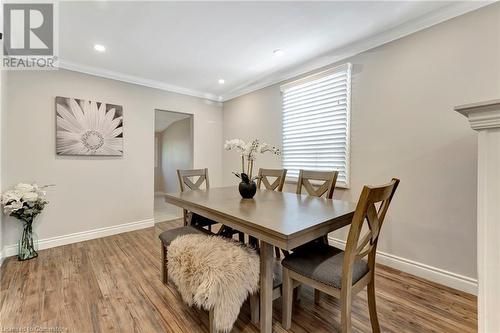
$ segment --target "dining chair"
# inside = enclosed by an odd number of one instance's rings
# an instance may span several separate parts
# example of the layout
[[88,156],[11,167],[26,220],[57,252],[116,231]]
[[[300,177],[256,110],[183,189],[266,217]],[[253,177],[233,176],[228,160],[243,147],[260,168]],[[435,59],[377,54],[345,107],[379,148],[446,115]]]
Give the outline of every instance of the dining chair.
[[[185,192],[187,190],[198,190],[202,188],[203,183],[205,183],[205,188],[209,189],[209,185],[208,168],[203,169],[183,170],[178,169],[177,172],[181,192]],[[202,227],[207,227],[210,232],[211,230],[211,226],[216,223],[216,222],[195,214],[189,212],[185,209],[183,209],[183,225],[192,225]]]
[[173,240],[180,236],[194,234],[209,234],[209,231],[204,229],[195,228],[191,226],[187,225],[188,226],[183,226],[172,229],[167,230],[160,233],[159,238],[161,242],[161,277],[162,281],[166,286],[168,283],[168,262],[167,257],[168,249],[170,245]]
[[[338,176],[338,171],[320,171],[302,170],[302,168],[299,172],[296,191],[297,194],[302,194],[302,187],[306,190],[307,194],[311,196],[322,197],[324,194],[326,199],[332,199]],[[321,241],[327,244],[328,242],[328,235],[326,234],[316,241]]]
[[[320,291],[341,299],[341,325],[342,333],[351,332],[351,309],[353,296],[362,290],[367,286],[368,302],[371,325],[373,332],[381,332],[377,316],[375,293],[375,271],[376,251],[381,228],[391,201],[399,184],[399,179],[393,178],[389,184],[377,187],[365,186],[361,194],[353,217],[344,251],[324,243],[312,243],[291,254],[283,259],[283,308],[282,325],[285,329],[289,329],[291,325],[293,287],[297,282],[309,285]],[[363,226],[366,220],[368,227],[362,236]],[[315,296],[315,303],[319,301],[319,291]]]
[[308,194],[312,196],[320,197],[326,194],[325,198],[332,199],[338,175],[338,171],[320,171],[300,170],[297,185],[296,194],[302,194],[302,188],[306,188],[305,189]]
[[[287,169],[266,169],[260,168],[258,173],[257,188],[260,189],[262,184],[264,185],[265,189],[274,191],[275,190],[281,192],[283,189],[287,172]],[[269,177],[274,177],[274,180],[270,180]]]
[[[259,168],[258,175],[257,186],[260,190],[263,184],[266,190],[282,192],[286,177],[287,169],[267,169]],[[258,243],[256,238],[250,237],[248,242],[254,247],[258,248]],[[280,258],[280,249],[275,246],[275,253],[277,258]],[[274,180],[270,178],[275,178]]]
[[[210,230],[211,225],[217,223],[199,216],[199,219],[186,210],[183,210],[183,226],[163,231],[159,236],[161,243],[161,276],[163,284],[168,284],[168,277],[167,258],[168,248],[173,240],[182,235],[197,234],[207,234],[211,231],[202,228],[202,226],[208,226]],[[200,169],[196,170],[177,170],[181,191],[182,192],[186,191],[186,187],[192,190],[200,189],[200,188],[204,181],[207,189],[209,186],[208,173],[208,169]],[[197,220],[201,223],[194,227],[193,220]],[[196,181],[192,182],[191,177],[199,177]]]
[[[208,172],[208,168],[202,169],[182,170],[178,169],[177,171],[181,192],[185,192],[187,190],[197,190],[201,189],[203,184],[205,184],[205,190],[210,188]],[[183,212],[183,222],[184,226],[191,225],[198,228],[207,228],[211,233],[213,224],[217,224],[217,222],[200,215],[188,211],[184,209]],[[216,234],[230,238],[235,234],[238,234],[239,241],[244,242],[244,235],[243,233],[223,225]]]

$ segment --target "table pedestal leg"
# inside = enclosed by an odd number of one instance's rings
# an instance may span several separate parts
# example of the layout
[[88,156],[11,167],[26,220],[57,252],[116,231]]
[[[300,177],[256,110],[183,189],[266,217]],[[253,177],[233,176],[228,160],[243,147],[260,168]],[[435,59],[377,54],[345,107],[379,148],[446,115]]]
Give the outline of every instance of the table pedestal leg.
[[273,246],[267,243],[262,241],[260,251],[260,333],[272,333],[272,305],[273,283]]

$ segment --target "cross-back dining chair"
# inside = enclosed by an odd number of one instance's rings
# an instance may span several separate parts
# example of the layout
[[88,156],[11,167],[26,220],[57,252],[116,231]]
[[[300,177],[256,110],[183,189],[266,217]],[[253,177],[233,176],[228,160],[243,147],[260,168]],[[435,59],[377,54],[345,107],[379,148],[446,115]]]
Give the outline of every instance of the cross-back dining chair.
[[[293,287],[297,283],[304,283],[315,288],[315,303],[319,302],[320,291],[341,299],[341,325],[342,333],[351,332],[351,315],[352,297],[367,286],[369,313],[373,332],[380,332],[376,308],[374,275],[375,271],[376,251],[382,225],[392,199],[399,184],[399,180],[394,178],[389,184],[377,187],[365,186],[362,192],[353,217],[344,251],[323,243],[312,243],[308,248],[304,248],[289,255],[282,261],[283,269],[283,311],[282,324],[285,329],[289,329],[291,325]],[[362,236],[363,227],[365,220],[368,226]]]
[[[266,190],[282,192],[284,185],[287,173],[287,169],[267,169],[259,168],[257,184],[257,188],[259,188],[263,185]],[[255,238],[251,237],[249,240],[250,244],[258,248],[258,243]],[[277,258],[280,258],[280,249],[275,246],[275,254]]]
[[[172,241],[179,236],[191,234],[207,234],[211,230],[206,230],[201,227],[205,224],[210,229],[215,222],[201,217],[197,218],[192,214],[186,210],[183,210],[183,226],[181,227],[170,229],[162,232],[159,236],[161,243],[161,275],[163,284],[168,284],[167,252]],[[209,189],[208,169],[198,169],[196,170],[177,170],[181,191],[183,192],[187,189],[194,190],[200,189],[202,184],[205,183],[205,187]],[[195,227],[190,224],[196,220],[201,224],[199,224]],[[194,181],[193,177],[199,177]]]
[[[338,171],[322,171],[300,170],[299,173],[299,177],[297,183],[296,194],[302,194],[302,188],[305,189],[307,194],[311,196],[322,197],[324,195],[326,199],[332,199],[335,188],[338,175]],[[328,243],[328,235],[325,235],[319,239],[325,243]]]
[[[181,192],[183,192],[187,189],[193,190],[197,190],[201,188],[204,182],[205,184],[205,188],[209,189],[210,185],[209,186],[208,168],[203,169],[181,170],[177,170]],[[198,179],[193,179],[196,178]]]
[[[274,191],[275,190],[281,192],[283,189],[287,172],[287,169],[266,169],[260,168],[258,173],[257,188],[261,189],[261,185],[264,185],[265,189]],[[269,178],[276,178],[273,180]]]
[[[207,168],[202,169],[182,170],[177,170],[177,171],[181,192],[185,192],[187,190],[198,190],[202,189],[204,184],[205,189],[209,189],[210,187],[208,172]],[[192,225],[196,227],[206,228],[210,231],[212,231],[212,226],[218,223],[200,215],[189,212],[184,209],[183,211],[184,221],[184,225]],[[235,234],[238,234],[240,242],[244,242],[244,235],[243,233],[223,225],[216,234],[230,238]]]
[[[204,183],[205,189],[209,189],[210,185],[209,186],[208,168],[202,169],[182,170],[178,169],[177,171],[180,188],[182,193],[188,190],[197,190],[201,189]],[[184,226],[193,224],[192,225],[200,227],[207,227],[210,232],[212,225],[216,224],[216,222],[191,213],[184,209],[183,210],[183,222]]]
[[338,175],[338,171],[320,171],[300,170],[297,185],[296,194],[302,194],[302,188],[304,188],[309,195],[314,196],[320,197],[324,195],[328,199],[332,199]]

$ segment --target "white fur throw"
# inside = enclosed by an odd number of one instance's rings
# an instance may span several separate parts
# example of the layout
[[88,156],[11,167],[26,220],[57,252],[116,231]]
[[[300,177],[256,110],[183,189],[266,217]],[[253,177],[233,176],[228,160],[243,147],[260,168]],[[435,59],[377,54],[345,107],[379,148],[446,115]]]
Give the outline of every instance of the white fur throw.
[[167,264],[169,276],[178,289],[184,301],[190,306],[194,304],[206,310],[214,310],[214,324],[217,331],[228,332],[230,331],[239,314],[241,306],[249,294],[257,293],[259,281],[259,257],[254,250],[233,241],[214,236],[198,235],[184,235],[176,238],[167,249]]

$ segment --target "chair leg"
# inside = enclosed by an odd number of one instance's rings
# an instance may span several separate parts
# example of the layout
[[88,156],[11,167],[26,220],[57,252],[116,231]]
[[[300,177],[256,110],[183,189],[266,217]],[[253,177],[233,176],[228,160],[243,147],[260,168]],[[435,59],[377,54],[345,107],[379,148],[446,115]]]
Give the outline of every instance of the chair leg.
[[167,258],[167,249],[162,243],[161,245],[161,255],[162,253],[161,260],[161,271],[162,281],[164,284],[168,284],[168,277]]
[[245,237],[243,232],[238,232],[238,236],[239,242],[244,243],[245,243]]
[[293,302],[295,303],[300,301],[300,294],[302,286],[303,285],[297,285],[293,290]]
[[276,247],[275,248],[275,255],[277,259],[280,259],[281,255],[280,254],[281,250],[280,252],[280,248]]
[[214,311],[215,310],[211,309],[209,311],[209,332],[212,333],[216,333],[217,331],[215,327],[214,315]]
[[233,233],[232,228],[228,227],[229,226],[222,225],[217,233],[217,235],[223,237],[228,238],[232,238]]
[[183,212],[183,225],[186,226],[190,224],[188,213],[188,211],[184,209]]
[[258,240],[254,237],[253,236],[249,236],[249,245],[253,247],[258,251],[259,249],[259,244]]
[[251,321],[254,325],[258,325],[259,321],[260,305],[260,300],[259,295],[260,294],[256,293],[251,295],[249,299],[250,303]]
[[372,279],[367,288],[368,300],[369,311],[370,315],[370,319],[373,333],[380,333],[380,328],[377,313],[376,306],[375,285],[374,277],[372,277]]
[[321,291],[317,289],[314,289],[314,302],[315,304],[319,304],[321,296]]
[[344,333],[351,333],[351,325],[352,327],[351,320],[351,290],[349,290],[345,293],[345,297],[341,291],[341,332]]
[[282,296],[282,327],[287,330],[291,327],[292,308],[293,288],[293,281],[289,275],[289,270],[283,267],[283,273]]

